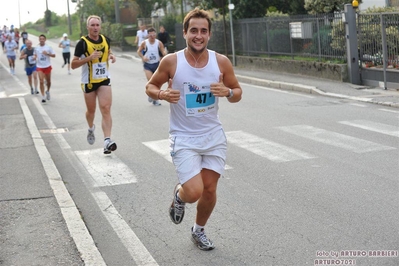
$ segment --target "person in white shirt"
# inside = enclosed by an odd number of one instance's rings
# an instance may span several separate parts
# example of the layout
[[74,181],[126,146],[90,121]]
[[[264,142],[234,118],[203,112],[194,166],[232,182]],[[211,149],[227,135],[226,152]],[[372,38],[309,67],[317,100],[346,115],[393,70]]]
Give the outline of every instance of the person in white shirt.
[[136,38],[135,43],[137,47],[139,47],[143,41],[147,39],[148,37],[148,32],[145,24],[141,24],[140,26],[140,30],[138,30],[136,34]]
[[[182,222],[184,216],[186,203],[197,203],[195,223],[191,230],[192,241],[200,250],[211,250],[216,247],[211,240],[206,236],[204,228],[213,211],[217,200],[216,191],[219,178],[224,173],[227,148],[227,139],[218,115],[219,101],[226,99],[231,103],[240,102],[242,95],[242,90],[234,72],[232,64],[227,57],[206,48],[211,37],[211,20],[207,12],[196,8],[188,13],[184,19],[183,26],[183,36],[186,41],[186,48],[175,53],[168,54],[161,60],[158,68],[146,85],[146,92],[149,97],[158,100],[164,100],[170,103],[169,149],[178,177],[179,182],[175,188],[172,203],[169,209],[169,214],[173,223],[178,224]],[[168,82],[168,88],[161,91],[161,87]]]
[[[51,46],[46,45],[46,36],[42,34],[39,37],[39,45],[35,49],[35,55],[36,65],[37,71],[39,76],[40,90],[42,97],[42,103],[46,103],[46,100],[50,100],[51,77],[51,73],[52,67],[50,58],[56,56]],[[44,80],[46,80],[47,89],[45,92]]]
[[59,47],[62,48],[62,53],[64,61],[64,63],[62,66],[63,68],[66,64],[67,66],[69,76],[71,74],[70,69],[70,55],[71,57],[70,50],[70,45],[71,43],[69,39],[68,40],[68,36],[65,32],[59,44]]
[[[162,57],[166,55],[163,43],[156,38],[156,30],[152,27],[148,29],[148,39],[142,42],[138,49],[137,53],[141,58],[143,62],[145,74],[148,82],[153,74],[157,70],[160,61]],[[149,97],[148,101],[154,105],[158,106],[162,104],[158,101],[160,100],[155,100]]]
[[7,35],[7,39],[4,44],[4,49],[7,56],[10,68],[10,72],[13,76],[15,73],[15,68],[16,50],[18,49],[18,45],[16,41],[13,40],[11,34]]

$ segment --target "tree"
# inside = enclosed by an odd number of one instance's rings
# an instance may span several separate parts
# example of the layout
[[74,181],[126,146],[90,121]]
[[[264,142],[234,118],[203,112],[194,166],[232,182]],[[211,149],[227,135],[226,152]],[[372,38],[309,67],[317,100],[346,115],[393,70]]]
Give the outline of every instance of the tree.
[[[345,4],[349,4],[353,1],[347,0],[305,0],[305,9],[309,11],[310,14],[325,13],[332,13],[336,11],[342,11],[344,10],[344,6]],[[362,3],[362,0],[358,0],[359,4]]]
[[306,14],[307,12],[304,7],[304,1],[306,0],[269,0],[269,6],[268,11],[272,11],[270,9],[270,5],[271,5],[277,8],[277,10],[283,13],[288,14],[294,15],[299,14]]
[[[233,11],[233,16],[235,19],[250,18],[256,18],[265,16],[269,2],[272,2],[272,0],[263,1],[255,0],[234,0],[235,9]],[[217,8],[221,14],[227,11],[228,0],[202,0],[200,7],[204,9],[210,9]]]

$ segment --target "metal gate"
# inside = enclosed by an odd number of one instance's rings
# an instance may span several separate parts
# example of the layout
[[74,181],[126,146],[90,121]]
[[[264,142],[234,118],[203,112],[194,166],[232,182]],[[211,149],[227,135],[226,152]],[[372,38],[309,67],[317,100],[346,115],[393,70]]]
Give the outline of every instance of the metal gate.
[[358,34],[359,58],[361,65],[360,73],[363,85],[377,86],[385,88],[399,88],[399,13],[376,13],[374,14],[358,14],[357,26]]

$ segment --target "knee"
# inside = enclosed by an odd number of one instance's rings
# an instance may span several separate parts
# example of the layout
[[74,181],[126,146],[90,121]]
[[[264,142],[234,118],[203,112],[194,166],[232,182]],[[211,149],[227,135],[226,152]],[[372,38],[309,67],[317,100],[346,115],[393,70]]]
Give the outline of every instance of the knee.
[[110,115],[111,104],[102,104],[101,106],[100,104],[100,109],[103,116],[106,115]]
[[201,196],[206,200],[213,200],[216,196],[216,187],[205,187]]
[[183,192],[184,190],[184,201],[187,203],[193,203],[197,201],[201,197],[203,193],[203,189],[199,187],[184,187]]

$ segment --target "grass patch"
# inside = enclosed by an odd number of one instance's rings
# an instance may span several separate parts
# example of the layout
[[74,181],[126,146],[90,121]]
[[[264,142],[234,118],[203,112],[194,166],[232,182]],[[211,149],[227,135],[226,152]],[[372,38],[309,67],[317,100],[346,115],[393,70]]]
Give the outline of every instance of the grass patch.
[[67,33],[69,37],[69,39],[73,40],[77,40],[80,38],[80,34],[79,25],[71,25],[72,27],[72,35],[69,35],[69,28],[67,24],[62,24],[60,25],[48,27],[46,29],[47,31],[45,32],[37,30],[37,28],[29,27],[27,28],[27,32],[33,35],[38,36],[42,34],[46,35],[47,40],[48,39],[57,39],[57,38],[61,39],[63,34],[63,33]]

